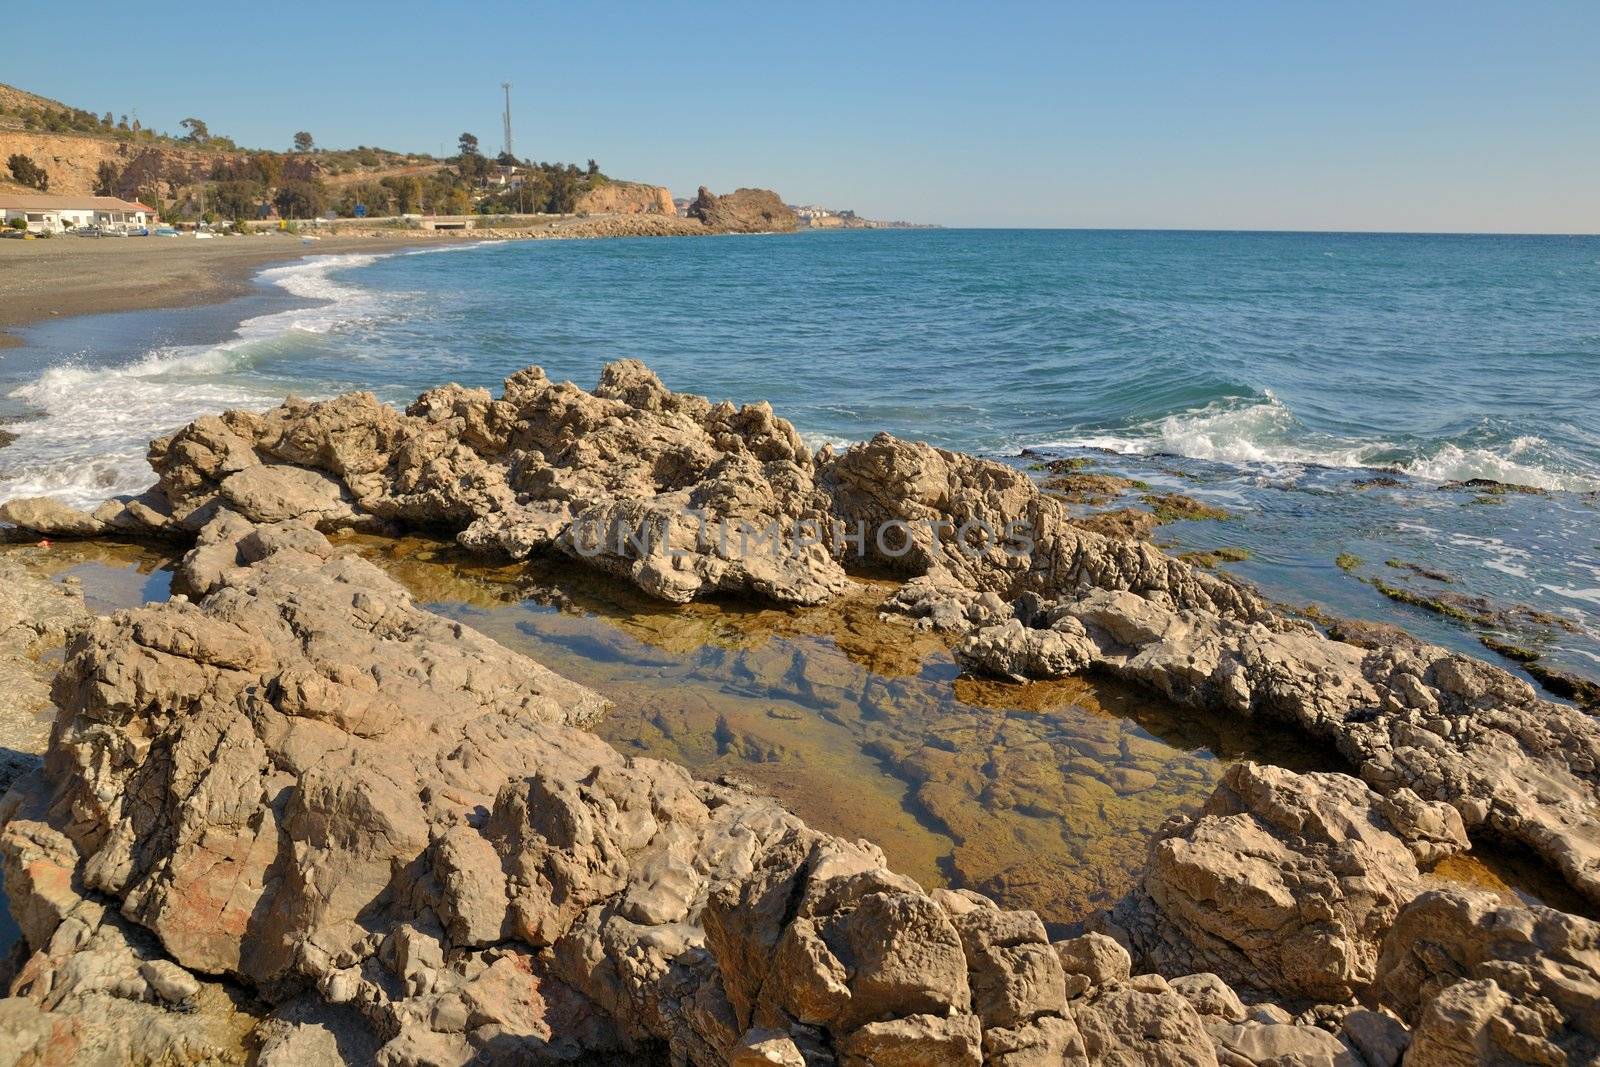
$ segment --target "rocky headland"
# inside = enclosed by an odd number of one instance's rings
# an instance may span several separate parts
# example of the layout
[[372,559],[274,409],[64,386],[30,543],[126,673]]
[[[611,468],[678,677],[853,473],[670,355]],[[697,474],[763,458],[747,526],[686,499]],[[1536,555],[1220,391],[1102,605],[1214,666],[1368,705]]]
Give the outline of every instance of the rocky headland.
[[[822,1064],[1580,1064],[1600,1062],[1600,926],[1582,917],[1449,886],[1430,871],[1482,839],[1514,842],[1545,860],[1578,893],[1600,902],[1600,727],[1490,665],[1409,639],[1359,647],[1331,639],[1227,578],[1083,526],[1018,469],[888,437],[815,453],[763,403],[739,407],[669,391],[638,362],[610,365],[592,393],[531,368],[509,378],[501,395],[444,385],[399,412],[366,393],[206,418],[152,444],[153,489],[85,514],[39,499],[0,506],[21,537],[161,538],[187,547],[170,602],[90,620],[73,598],[15,571],[0,608],[26,701],[40,704],[38,646],[69,629],[47,755],[0,802],[0,864],[22,938],[0,1011],[0,1063],[240,1062]],[[888,577],[882,617],[945,639],[971,672],[1040,680],[1095,670],[1146,688],[1175,705],[1299,730],[1337,753],[1354,774],[1295,772],[1248,762],[1232,765],[1205,807],[1162,828],[1136,887],[1077,936],[1052,938],[1034,912],[1004,910],[974,891],[932,890],[892,871],[876,846],[820,832],[735,782],[701,782],[673,764],[621,754],[586,728],[608,712],[603,698],[463,626],[421,609],[395,580],[327,539],[347,531],[443,533],[488,558],[564,560],[673,603],[726,595],[795,606],[844,602]]]
[[798,217],[774,191],[761,189],[741,188],[720,196],[701,185],[695,200],[687,208],[687,217],[701,221],[708,228],[725,232],[763,233],[795,230],[798,226]]

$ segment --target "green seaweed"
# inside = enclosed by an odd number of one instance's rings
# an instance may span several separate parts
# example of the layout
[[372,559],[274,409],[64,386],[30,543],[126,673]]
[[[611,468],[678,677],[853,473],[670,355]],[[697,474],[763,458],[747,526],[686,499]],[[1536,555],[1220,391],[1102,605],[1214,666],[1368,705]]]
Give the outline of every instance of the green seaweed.
[[1438,598],[1387,583],[1381,579],[1375,578],[1370,582],[1379,592],[1394,601],[1419,607],[1458,621],[1470,624],[1481,620],[1482,616],[1472,614],[1457,605]]
[[1338,555],[1335,559],[1335,564],[1342,570],[1348,572],[1352,572],[1359,568],[1364,562],[1361,557],[1345,552]]
[[1180,554],[1178,558],[1199,566],[1213,568],[1225,562],[1241,562],[1250,559],[1250,552],[1243,548],[1226,546],[1214,549],[1191,551]]
[[1181,521],[1227,521],[1233,517],[1225,510],[1201,502],[1185,495],[1176,493],[1164,494],[1148,493],[1141,497],[1142,502],[1152,510],[1158,525]]
[[1479,634],[1479,640],[1485,647],[1509,659],[1524,664],[1532,663],[1540,659],[1541,654],[1534,650],[1499,639],[1489,635]]
[[1392,558],[1386,561],[1386,566],[1394,569],[1401,570],[1434,581],[1447,584],[1453,584],[1456,579],[1447,573],[1430,569],[1418,564],[1402,560]]

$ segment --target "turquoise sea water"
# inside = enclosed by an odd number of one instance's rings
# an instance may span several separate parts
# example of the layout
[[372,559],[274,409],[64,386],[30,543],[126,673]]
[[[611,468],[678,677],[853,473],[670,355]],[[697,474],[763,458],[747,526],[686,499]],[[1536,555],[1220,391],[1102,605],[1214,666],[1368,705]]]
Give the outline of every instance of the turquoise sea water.
[[[1394,602],[1378,586],[1486,598],[1491,609],[1530,606],[1551,618],[1506,633],[1572,670],[1600,671],[1600,238],[1053,231],[894,231],[703,239],[508,243],[376,256],[324,257],[263,272],[261,294],[232,307],[79,319],[30,331],[28,347],[0,353],[0,414],[19,439],[0,451],[0,497],[45,491],[82,504],[147,485],[142,443],[153,434],[225,405],[266,407],[291,391],[320,397],[359,386],[398,403],[445,379],[489,387],[528,362],[590,386],[604,362],[629,355],[647,360],[670,386],[742,401],[767,399],[814,441],[859,439],[881,430],[1011,459],[1025,448],[1075,457],[1229,509],[1232,521],[1164,526],[1158,537],[1181,548],[1237,545],[1253,556],[1231,568],[1283,599],[1370,618],[1387,618],[1482,654],[1476,627]],[[1551,491],[1541,496],[1440,487],[1481,477]],[[1352,572],[1332,564],[1342,551],[1363,559]],[[1389,562],[1422,564],[1448,583]]]

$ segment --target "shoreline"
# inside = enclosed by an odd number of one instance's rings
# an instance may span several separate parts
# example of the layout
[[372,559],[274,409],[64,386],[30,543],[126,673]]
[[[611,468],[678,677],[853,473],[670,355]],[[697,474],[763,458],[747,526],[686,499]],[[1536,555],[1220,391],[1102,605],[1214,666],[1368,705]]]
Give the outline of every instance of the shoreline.
[[[202,243],[190,237],[166,238],[90,239],[63,237],[31,242],[0,241],[0,283],[8,297],[0,306],[0,351],[25,344],[17,332],[56,318],[133,311],[184,308],[223,303],[252,292],[254,277],[268,265],[309,257],[491,241],[716,236],[729,232],[670,216],[608,214],[585,217],[555,216],[537,225],[521,224],[458,231],[384,229],[339,223],[308,234],[259,233],[248,237],[221,237]],[[302,243],[305,236],[317,236],[316,243]]]
[[86,239],[60,238],[47,241],[0,243],[0,279],[9,297],[0,307],[0,348],[18,347],[26,343],[18,332],[56,318],[119,312],[193,307],[221,303],[250,294],[258,271],[273,264],[318,255],[334,255],[373,250],[375,242],[390,251],[462,239],[417,233],[326,237],[307,245],[292,235],[257,238],[219,238],[202,244],[190,238]]

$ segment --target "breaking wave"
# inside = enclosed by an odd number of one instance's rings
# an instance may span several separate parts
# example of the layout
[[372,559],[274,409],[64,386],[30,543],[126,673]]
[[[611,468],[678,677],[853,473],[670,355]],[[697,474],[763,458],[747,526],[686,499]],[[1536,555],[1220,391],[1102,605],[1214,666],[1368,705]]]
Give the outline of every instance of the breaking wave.
[[291,355],[315,337],[366,319],[383,311],[379,295],[338,281],[336,272],[373,263],[379,256],[354,254],[316,257],[263,271],[258,277],[292,294],[319,303],[245,319],[229,339],[218,344],[158,347],[132,363],[104,367],[82,360],[56,365],[8,394],[37,415],[7,426],[17,439],[0,452],[0,500],[29,496],[49,496],[86,508],[114,496],[143,491],[153,480],[145,457],[149,439],[205,415],[236,407],[268,407],[282,400],[282,391],[249,376],[249,368],[276,355]]
[[1131,455],[1167,454],[1236,465],[1292,465],[1383,469],[1438,483],[1482,479],[1555,491],[1588,491],[1600,489],[1600,478],[1562,469],[1545,439],[1525,434],[1495,447],[1444,442],[1420,446],[1383,440],[1360,441],[1310,431],[1280,399],[1267,390],[1262,397],[1231,398],[1115,431],[1088,434],[1048,442],[1041,447],[1101,449]]

